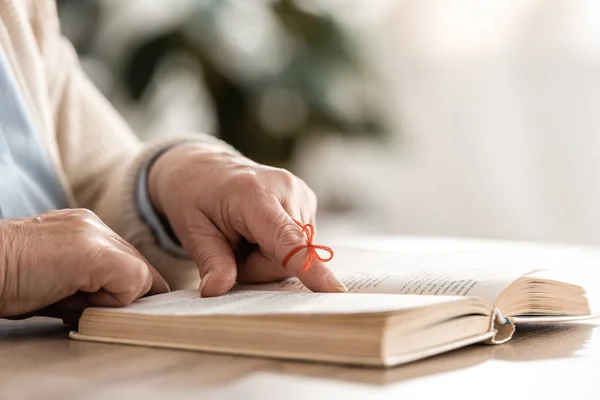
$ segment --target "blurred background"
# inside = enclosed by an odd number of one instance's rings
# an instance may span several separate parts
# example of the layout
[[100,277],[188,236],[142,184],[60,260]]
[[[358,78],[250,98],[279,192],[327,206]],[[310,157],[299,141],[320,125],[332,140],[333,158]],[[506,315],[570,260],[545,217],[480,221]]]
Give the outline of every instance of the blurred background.
[[222,138],[256,161],[287,168],[310,183],[320,200],[319,232],[331,236],[363,233],[439,235],[600,244],[600,2],[593,0],[454,0],[252,0],[58,0],[63,33],[74,42],[86,71],[143,140],[190,132],[207,132]]

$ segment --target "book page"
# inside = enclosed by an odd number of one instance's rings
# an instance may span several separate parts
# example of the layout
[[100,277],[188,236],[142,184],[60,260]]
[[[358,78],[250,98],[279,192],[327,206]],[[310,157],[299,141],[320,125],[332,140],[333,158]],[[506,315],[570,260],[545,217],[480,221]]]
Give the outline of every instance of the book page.
[[[473,296],[483,298],[491,305],[495,303],[500,294],[513,282],[519,278],[543,267],[554,254],[544,249],[539,251],[526,250],[465,250],[453,251],[446,249],[439,251],[432,249],[429,253],[402,251],[379,251],[362,249],[338,248],[332,261],[329,266],[347,287],[350,293],[375,293],[462,296]],[[309,291],[297,279],[293,278],[286,281],[254,286],[260,290],[274,290]]]
[[220,315],[258,315],[281,314],[350,314],[373,313],[399,311],[430,306],[437,304],[465,300],[458,297],[452,298],[444,298],[432,296],[400,296],[372,294],[355,295],[345,294],[292,292],[286,291],[282,292],[235,289],[223,296],[207,298],[200,297],[198,290],[184,290],[143,298],[126,307],[120,308],[95,307],[94,310],[108,310],[112,313],[127,313],[157,315]]
[[592,314],[596,315],[600,314],[600,270],[598,267],[600,264],[600,250],[596,248],[574,248],[570,251],[556,256],[546,264],[547,268],[540,269],[528,275],[527,277],[543,279],[580,287],[584,290],[586,298]]

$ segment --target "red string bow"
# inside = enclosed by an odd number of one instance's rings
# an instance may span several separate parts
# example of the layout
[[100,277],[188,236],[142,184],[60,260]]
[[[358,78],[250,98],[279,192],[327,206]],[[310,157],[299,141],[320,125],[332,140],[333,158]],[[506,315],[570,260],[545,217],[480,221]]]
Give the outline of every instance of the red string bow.
[[[285,269],[289,260],[298,252],[304,249],[307,249],[307,255],[305,263],[302,269],[304,271],[309,269],[312,265],[314,261],[327,262],[333,258],[334,254],[333,250],[329,247],[321,245],[314,245],[312,243],[315,233],[315,228],[311,223],[303,225],[300,221],[294,220],[297,225],[302,228],[302,232],[306,235],[307,240],[305,245],[299,246],[290,251],[283,261],[282,264]],[[318,254],[317,250],[322,250],[329,253],[329,257],[325,258]]]

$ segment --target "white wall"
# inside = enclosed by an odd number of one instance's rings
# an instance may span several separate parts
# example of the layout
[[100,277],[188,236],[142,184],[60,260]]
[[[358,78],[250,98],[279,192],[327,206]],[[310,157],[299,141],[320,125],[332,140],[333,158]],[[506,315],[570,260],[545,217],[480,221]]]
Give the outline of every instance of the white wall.
[[[341,1],[333,2],[343,8],[370,49],[384,75],[387,90],[381,93],[381,100],[395,122],[396,135],[383,153],[363,145],[331,141],[308,144],[298,162],[301,173],[326,200],[332,193],[364,200],[361,217],[376,226],[371,229],[391,232],[496,237],[516,239],[583,242],[600,244],[600,2],[592,0],[467,0]],[[361,220],[345,220],[348,227]]]

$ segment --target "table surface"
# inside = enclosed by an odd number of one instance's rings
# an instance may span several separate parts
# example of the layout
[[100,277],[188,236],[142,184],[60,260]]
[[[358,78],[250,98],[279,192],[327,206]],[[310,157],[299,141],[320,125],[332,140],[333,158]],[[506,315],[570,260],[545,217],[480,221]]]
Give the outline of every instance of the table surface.
[[296,399],[310,398],[345,399],[364,398],[441,398],[487,398],[600,399],[600,321],[568,324],[521,326],[513,341],[499,346],[477,345],[403,366],[384,370],[265,359],[73,341],[67,338],[68,329],[56,320],[41,318],[20,321],[0,320],[0,399],[65,399],[76,398],[97,399],[141,398],[148,399],[173,397],[178,399],[197,398],[224,399],[228,398],[261,399],[277,398]]

